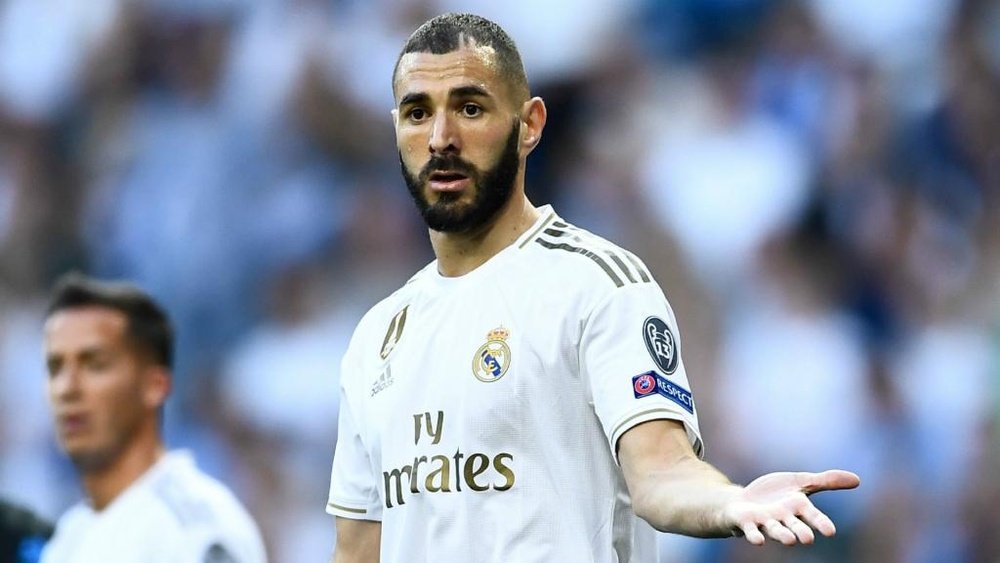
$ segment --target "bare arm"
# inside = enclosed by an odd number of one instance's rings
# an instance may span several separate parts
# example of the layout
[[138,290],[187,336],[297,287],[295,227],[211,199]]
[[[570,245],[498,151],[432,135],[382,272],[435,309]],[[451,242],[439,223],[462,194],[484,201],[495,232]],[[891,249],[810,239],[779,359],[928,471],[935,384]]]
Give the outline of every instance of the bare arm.
[[698,459],[691,447],[682,423],[670,420],[655,420],[638,425],[625,433],[618,442],[620,462],[636,514],[661,531],[701,537],[725,537],[742,534],[751,544],[762,545],[766,536],[785,544],[812,543],[815,529],[828,536],[835,534],[833,522],[809,501],[808,495],[819,491],[854,488],[861,482],[854,473],[836,470],[819,473],[774,473],[763,476],[745,487],[737,486],[711,465]]
[[359,520],[336,517],[336,544],[331,563],[378,563],[380,558],[381,521]]

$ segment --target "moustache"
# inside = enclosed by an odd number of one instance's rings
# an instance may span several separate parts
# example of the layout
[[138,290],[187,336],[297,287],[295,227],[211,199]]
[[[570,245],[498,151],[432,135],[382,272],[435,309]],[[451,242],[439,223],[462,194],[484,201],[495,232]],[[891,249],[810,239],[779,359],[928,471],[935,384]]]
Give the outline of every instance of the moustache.
[[425,183],[429,178],[430,174],[437,172],[449,172],[461,174],[470,178],[474,178],[477,174],[476,168],[470,163],[462,159],[456,155],[433,155],[421,170],[418,178],[421,183]]

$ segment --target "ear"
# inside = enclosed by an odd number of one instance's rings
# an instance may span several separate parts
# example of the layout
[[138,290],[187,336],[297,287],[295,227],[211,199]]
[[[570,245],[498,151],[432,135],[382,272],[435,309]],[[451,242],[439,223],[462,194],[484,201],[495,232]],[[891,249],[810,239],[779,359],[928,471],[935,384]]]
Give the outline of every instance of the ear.
[[165,366],[150,365],[145,369],[144,380],[144,385],[142,391],[142,399],[144,404],[151,409],[158,409],[164,404],[170,392],[172,385],[172,377],[170,372]]
[[523,104],[521,110],[521,117],[522,123],[520,136],[521,136],[520,142],[523,151],[522,156],[526,156],[536,147],[540,140],[547,118],[547,111],[543,100],[539,97],[533,97]]

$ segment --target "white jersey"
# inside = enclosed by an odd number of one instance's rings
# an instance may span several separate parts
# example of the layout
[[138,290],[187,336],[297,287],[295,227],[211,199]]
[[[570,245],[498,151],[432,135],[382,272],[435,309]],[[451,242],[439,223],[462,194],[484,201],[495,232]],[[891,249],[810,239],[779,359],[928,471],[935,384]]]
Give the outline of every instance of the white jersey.
[[382,563],[427,561],[606,562],[648,562],[656,560],[655,530],[635,516],[615,454],[618,438],[631,427],[656,418],[683,421],[696,453],[702,451],[696,413],[680,353],[676,321],[664,295],[643,264],[630,253],[594,235],[563,222],[547,205],[537,223],[513,244],[470,273],[453,279],[439,275],[435,261],[419,272],[406,285],[370,310],[358,325],[342,364],[340,420],[327,511],[338,517],[381,521],[381,559]]
[[264,563],[266,558],[262,540],[255,523],[233,494],[222,484],[198,470],[192,457],[185,451],[168,453],[102,511],[96,512],[84,502],[74,506],[59,519],[54,536],[43,552],[41,563]]

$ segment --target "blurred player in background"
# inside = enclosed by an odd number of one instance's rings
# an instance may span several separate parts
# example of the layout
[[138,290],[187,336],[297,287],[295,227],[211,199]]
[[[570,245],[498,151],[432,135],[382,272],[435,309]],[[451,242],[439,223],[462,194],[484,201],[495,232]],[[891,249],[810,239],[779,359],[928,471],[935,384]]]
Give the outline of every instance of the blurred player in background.
[[562,220],[550,206],[536,207],[524,196],[525,157],[538,145],[546,120],[545,103],[532,95],[514,42],[495,24],[478,16],[449,14],[429,20],[408,39],[393,75],[395,130],[404,179],[427,225],[436,259],[362,318],[342,363],[339,433],[327,509],[337,520],[334,562],[403,561],[655,561],[655,530],[705,537],[741,535],[758,546],[769,539],[789,545],[814,542],[814,530],[832,536],[835,525],[808,500],[812,492],[857,487],[860,478],[847,471],[768,474],[741,488],[704,461],[697,412],[682,359],[676,319],[648,268],[631,253]]
[[187,451],[166,452],[160,429],[162,408],[171,388],[174,338],[171,323],[159,305],[134,286],[101,282],[72,274],[58,282],[48,309],[44,335],[49,398],[60,444],[75,465],[88,498],[59,518],[53,539],[42,554],[44,563],[226,562],[255,563],[266,561],[265,551],[256,524],[228,488],[200,471]]
[[37,563],[40,559],[41,553],[44,546],[53,533],[53,525],[24,507],[0,498],[0,563]]

